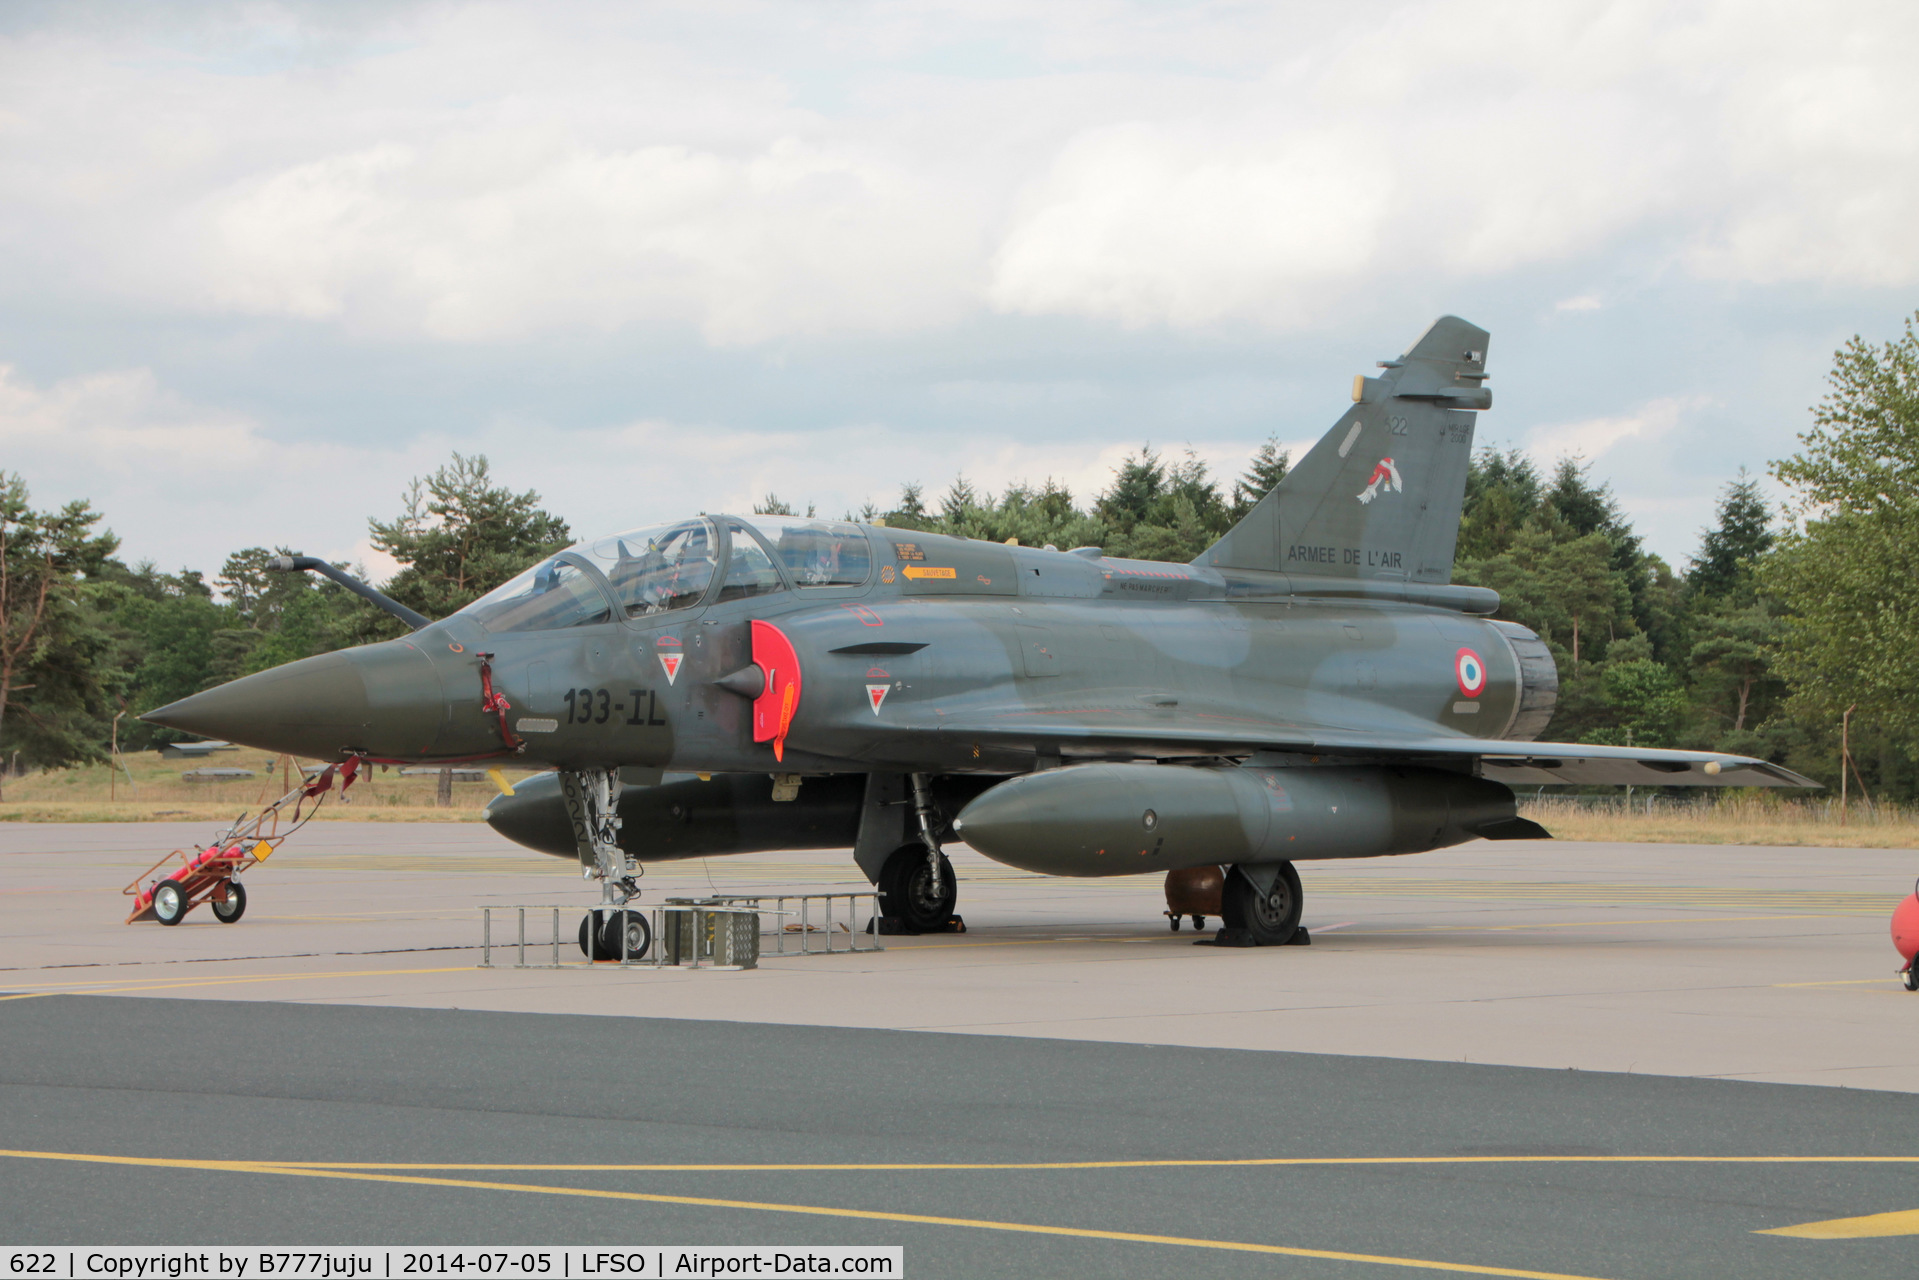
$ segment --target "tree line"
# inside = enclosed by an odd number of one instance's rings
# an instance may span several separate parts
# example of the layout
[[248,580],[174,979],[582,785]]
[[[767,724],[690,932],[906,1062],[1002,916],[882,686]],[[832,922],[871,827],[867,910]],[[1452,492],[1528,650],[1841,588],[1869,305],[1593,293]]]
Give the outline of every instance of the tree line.
[[[1519,450],[1481,449],[1470,466],[1454,579],[1500,591],[1500,615],[1535,629],[1552,648],[1562,674],[1559,707],[1546,736],[1559,740],[1715,749],[1769,758],[1837,787],[1842,719],[1848,719],[1854,786],[1902,802],[1919,796],[1919,335],[1913,317],[1900,337],[1880,345],[1855,337],[1835,355],[1828,387],[1795,454],[1770,467],[1791,497],[1775,511],[1748,474],[1727,485],[1694,554],[1678,568],[1646,550],[1610,490],[1574,458],[1543,470]],[[39,769],[102,759],[110,739],[137,750],[170,736],[135,719],[140,712],[239,676],[313,654],[400,634],[398,622],[324,579],[269,571],[270,548],[236,550],[214,578],[121,561],[118,541],[87,502],[35,511],[24,478],[0,472],[0,762]],[[936,498],[908,483],[890,511],[869,507],[845,518],[1023,545],[1101,546],[1114,555],[1185,562],[1205,550],[1286,474],[1288,455],[1269,438],[1238,477],[1223,481],[1191,452],[1171,457],[1143,446],[1084,507],[1057,482],[985,493],[961,476]],[[484,457],[460,456],[410,487],[392,519],[368,521],[372,544],[401,564],[385,592],[431,618],[453,612],[574,539],[567,522],[545,509],[539,494],[498,484]],[[769,494],[755,512],[791,514],[794,508]]]

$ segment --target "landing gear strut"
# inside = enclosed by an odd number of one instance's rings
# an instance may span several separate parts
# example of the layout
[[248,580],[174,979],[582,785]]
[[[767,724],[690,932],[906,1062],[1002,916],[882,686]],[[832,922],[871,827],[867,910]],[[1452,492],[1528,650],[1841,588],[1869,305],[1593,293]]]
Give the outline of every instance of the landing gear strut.
[[881,913],[915,933],[944,929],[952,919],[957,897],[957,882],[950,862],[942,852],[938,840],[939,816],[932,799],[925,774],[912,774],[910,779],[920,839],[897,848],[884,862],[878,880]]
[[625,910],[627,903],[640,897],[637,881],[643,870],[618,844],[621,821],[616,810],[622,786],[617,768],[559,771],[560,784],[584,877],[601,881],[601,904],[583,918],[580,928],[580,949],[592,960],[621,958],[623,928],[626,959],[643,957],[651,942],[650,929],[642,913]]

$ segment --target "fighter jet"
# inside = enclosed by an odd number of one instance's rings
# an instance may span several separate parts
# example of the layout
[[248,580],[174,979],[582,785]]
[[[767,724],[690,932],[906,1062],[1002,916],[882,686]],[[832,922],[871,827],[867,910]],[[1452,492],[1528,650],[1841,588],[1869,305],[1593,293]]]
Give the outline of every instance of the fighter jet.
[[[1496,619],[1497,593],[1450,582],[1477,413],[1489,408],[1486,331],[1448,315],[1399,358],[1353,380],[1351,405],[1312,450],[1237,526],[1190,564],[1120,559],[1094,547],[1020,547],[858,523],[765,516],[701,515],[573,545],[451,616],[431,623],[356,581],[348,584],[417,628],[409,637],[291,662],[149,712],[153,723],[274,751],[333,761],[423,764],[507,760],[551,768],[488,806],[493,828],[523,845],[577,862],[601,897],[580,924],[582,949],[599,957],[646,942],[631,903],[644,863],[769,849],[850,847],[893,929],[931,930],[952,919],[958,886],[942,845],[955,837],[1000,863],[1061,876],[1095,877],[1225,866],[1224,923],[1243,942],[1282,946],[1299,928],[1303,897],[1295,862],[1424,852],[1474,839],[1545,838],[1545,830],[1516,814],[1514,786],[1544,784],[1815,786],[1766,761],[1727,754],[1533,741],[1553,716],[1559,678],[1547,646],[1528,628]],[[344,574],[304,557],[281,565]]]

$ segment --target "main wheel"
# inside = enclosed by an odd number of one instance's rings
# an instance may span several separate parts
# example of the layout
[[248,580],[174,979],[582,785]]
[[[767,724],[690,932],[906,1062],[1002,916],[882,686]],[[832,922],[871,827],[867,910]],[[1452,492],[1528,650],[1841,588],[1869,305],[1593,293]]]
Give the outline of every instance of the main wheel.
[[1919,960],[1915,960],[1908,968],[1905,973],[1904,986],[1909,991],[1919,991]]
[[160,882],[155,888],[151,906],[156,917],[162,925],[173,926],[179,924],[189,909],[189,898],[186,890],[178,881],[170,878]]
[[227,897],[225,902],[215,899],[209,902],[214,915],[221,923],[233,923],[238,921],[244,913],[246,906],[246,892],[243,885],[236,880],[229,880],[227,886]]
[[917,931],[930,931],[942,927],[951,919],[957,899],[957,882],[950,862],[943,854],[938,857],[939,876],[936,884],[930,870],[925,845],[915,842],[896,849],[883,865],[878,883],[881,913]]
[[646,956],[652,941],[651,925],[645,913],[629,910],[622,910],[608,914],[600,927],[599,942],[603,958],[618,961],[622,955],[622,926],[625,932],[624,944],[626,960],[638,960]]
[[1298,928],[1303,906],[1303,890],[1296,871],[1290,862],[1282,862],[1270,893],[1261,895],[1245,874],[1236,867],[1226,877],[1222,895],[1222,917],[1226,928],[1246,931],[1258,946],[1280,946],[1288,943]]

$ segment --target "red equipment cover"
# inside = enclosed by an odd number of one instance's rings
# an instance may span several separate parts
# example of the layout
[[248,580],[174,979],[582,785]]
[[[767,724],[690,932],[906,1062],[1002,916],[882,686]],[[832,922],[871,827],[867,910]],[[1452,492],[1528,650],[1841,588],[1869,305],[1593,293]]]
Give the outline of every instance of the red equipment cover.
[[1891,935],[1894,946],[1902,957],[1911,965],[1919,953],[1919,890],[1908,896],[1896,907],[1891,920]]
[[753,620],[751,624],[752,657],[765,675],[764,689],[753,705],[754,742],[773,742],[776,761],[783,761],[784,741],[798,706],[802,685],[800,665],[793,644],[778,627],[764,621]]

